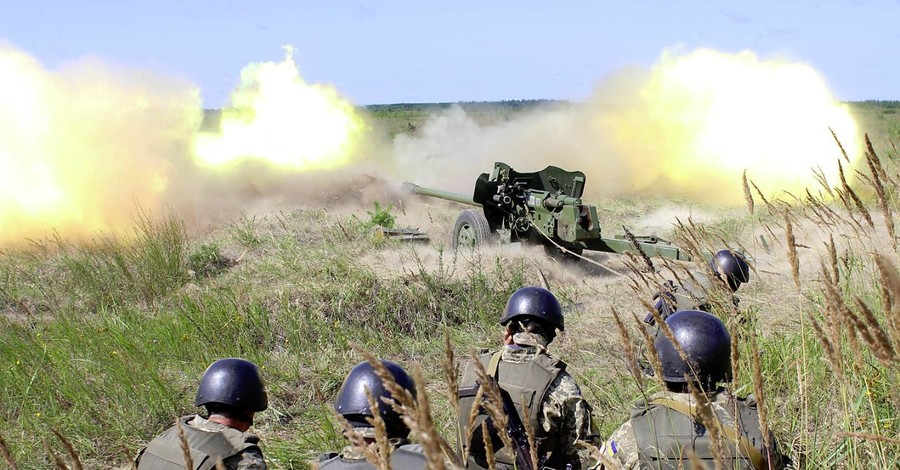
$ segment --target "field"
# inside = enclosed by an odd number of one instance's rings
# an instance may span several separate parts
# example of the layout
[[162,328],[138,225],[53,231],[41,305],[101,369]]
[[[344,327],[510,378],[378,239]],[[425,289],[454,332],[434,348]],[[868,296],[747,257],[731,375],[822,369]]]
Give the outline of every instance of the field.
[[[135,218],[129,239],[107,236],[77,243],[56,238],[32,242],[27,248],[0,251],[0,435],[8,453],[2,461],[21,469],[54,467],[53,456],[91,468],[127,468],[139,448],[181,416],[195,412],[191,404],[199,375],[217,357],[240,356],[260,364],[269,389],[270,409],[260,414],[254,427],[272,469],[307,468],[320,452],[340,449],[345,443],[330,408],[346,372],[363,358],[355,347],[422,371],[438,430],[452,443],[454,417],[442,368],[446,331],[458,361],[465,361],[472,352],[500,344],[498,317],[509,294],[522,285],[545,283],[562,299],[568,331],[551,345],[551,352],[566,360],[592,406],[600,436],[608,436],[628,415],[630,403],[659,384],[630,375],[626,351],[642,344],[632,313],[641,317],[657,282],[694,265],[660,265],[657,275],[639,269],[640,260],[618,255],[593,254],[576,266],[563,265],[532,247],[488,247],[472,252],[452,252],[446,238],[460,207],[448,202],[409,197],[378,207],[285,207],[228,220],[201,230],[189,229],[175,215],[148,211]],[[652,199],[597,200],[603,227],[632,227],[704,249],[729,245],[745,249],[755,261],[752,282],[741,290],[741,315],[720,304],[715,311],[726,320],[738,345],[736,393],[756,393],[770,427],[799,468],[897,468],[900,464],[900,393],[900,280],[896,228],[900,207],[900,102],[851,103],[851,108],[872,140],[872,156],[845,184],[833,181],[832,198],[804,197],[790,203],[761,200],[748,186],[747,207],[727,208]],[[415,131],[438,105],[373,105],[366,110],[389,135]],[[372,224],[390,219],[398,226],[420,228],[432,237],[427,245],[372,238]],[[486,122],[506,119],[538,102],[467,103],[467,112]],[[672,217],[691,213],[693,221],[674,227]],[[620,335],[612,308],[620,315],[627,333]]]

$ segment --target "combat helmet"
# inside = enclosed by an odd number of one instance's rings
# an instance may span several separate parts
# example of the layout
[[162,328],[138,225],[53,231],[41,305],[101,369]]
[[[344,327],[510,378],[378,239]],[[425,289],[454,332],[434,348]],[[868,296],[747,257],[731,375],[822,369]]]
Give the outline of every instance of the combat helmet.
[[517,290],[510,296],[499,322],[505,326],[514,319],[525,317],[535,318],[560,331],[564,331],[564,319],[560,305],[553,293],[546,289],[534,286],[527,286]]
[[661,364],[663,381],[675,383],[686,383],[685,374],[707,389],[715,389],[717,382],[731,381],[731,339],[726,327],[722,321],[712,314],[696,310],[678,311],[667,318],[666,322],[674,337],[684,351],[688,362],[682,359],[672,342],[663,334],[657,334],[655,344]]
[[[336,399],[335,408],[351,425],[357,428],[368,428],[372,426],[366,419],[374,416],[367,396],[366,389],[377,402],[381,417],[384,421],[389,438],[406,438],[411,430],[403,423],[401,416],[388,404],[383,402],[382,398],[389,399],[393,397],[386,388],[373,367],[369,362],[361,362],[351,369],[343,383]],[[408,391],[415,397],[416,390],[414,381],[401,366],[391,361],[381,360],[386,369],[392,374],[395,382],[402,388]]]
[[216,361],[208,367],[201,379],[196,395],[195,406],[222,405],[244,412],[259,412],[267,409],[268,405],[267,395],[263,381],[256,365],[249,361],[238,358],[224,358]]
[[749,282],[750,278],[750,267],[744,255],[738,252],[732,250],[724,249],[716,253],[710,263],[713,272],[722,274],[732,291],[737,291],[741,284]]

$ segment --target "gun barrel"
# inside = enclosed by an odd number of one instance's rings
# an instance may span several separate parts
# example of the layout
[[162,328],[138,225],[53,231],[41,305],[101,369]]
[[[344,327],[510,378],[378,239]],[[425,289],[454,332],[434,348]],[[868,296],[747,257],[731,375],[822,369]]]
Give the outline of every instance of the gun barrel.
[[404,190],[411,193],[452,201],[476,207],[481,207],[481,204],[474,202],[472,196],[429,188],[423,187],[411,182],[404,182],[403,185]]

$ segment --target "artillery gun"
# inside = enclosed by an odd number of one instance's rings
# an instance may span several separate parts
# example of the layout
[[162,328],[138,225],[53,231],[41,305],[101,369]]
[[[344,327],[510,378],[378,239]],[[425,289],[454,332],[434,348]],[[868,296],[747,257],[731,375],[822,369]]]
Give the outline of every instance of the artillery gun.
[[655,236],[616,235],[612,238],[602,236],[596,208],[581,201],[586,179],[582,171],[571,172],[551,165],[538,172],[524,173],[516,171],[506,163],[496,162],[492,174],[484,173],[477,178],[472,196],[427,188],[409,182],[403,183],[406,190],[413,193],[457,202],[479,208],[463,210],[455,222],[450,241],[453,248],[478,246],[499,238],[501,243],[528,242],[541,244],[549,254],[577,261],[584,250],[618,253],[637,253],[638,249],[647,255],[682,260],[691,260],[690,254],[669,242]]

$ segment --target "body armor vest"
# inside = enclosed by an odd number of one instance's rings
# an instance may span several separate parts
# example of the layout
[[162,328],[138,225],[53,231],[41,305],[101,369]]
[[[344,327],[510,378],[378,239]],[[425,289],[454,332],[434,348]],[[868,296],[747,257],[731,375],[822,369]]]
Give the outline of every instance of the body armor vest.
[[[544,466],[554,468],[563,466],[564,452],[559,447],[558,436],[545,434],[540,420],[541,408],[551,384],[565,370],[566,364],[545,354],[538,354],[534,360],[521,363],[506,362],[499,360],[500,352],[483,354],[478,357],[488,374],[492,374],[492,363],[496,361],[494,373],[500,387],[508,393],[517,413],[523,424],[527,421],[536,434],[535,442],[539,459],[545,459]],[[480,408],[474,422],[474,431],[470,442],[461,444],[469,446],[469,457],[466,468],[487,469],[486,452],[480,424],[488,419],[488,428],[497,463],[497,468],[512,468],[515,464],[514,450],[505,448],[497,433],[508,431],[495,429],[485,410]],[[470,425],[468,421],[475,397],[466,394],[460,396],[460,428],[464,434]],[[465,370],[459,388],[473,387],[477,384],[477,374],[473,364],[468,364]],[[528,414],[524,413],[523,404],[528,407]],[[464,439],[464,435],[459,437],[460,442]]]
[[[195,417],[189,416],[180,418],[181,426],[188,444],[193,465],[193,470],[210,470],[215,468],[216,462],[238,454],[249,448],[258,447],[259,437],[230,428],[216,432],[205,431],[193,427],[187,424]],[[185,468],[185,460],[182,445],[177,426],[173,426],[154,439],[141,451],[136,460],[136,469],[141,470],[173,470]]]
[[[391,468],[397,470],[423,470],[427,468],[427,459],[421,451],[421,446],[415,445],[404,445],[394,449],[391,454]],[[321,470],[374,470],[375,468],[371,463],[364,459],[360,460],[355,459],[351,460],[342,459],[340,455],[333,455],[323,461],[317,466]]]
[[[631,418],[642,468],[663,469],[676,469],[688,466],[688,449],[693,450],[705,469],[716,468],[708,430],[700,423],[697,404],[690,405],[666,398],[657,398],[648,404],[643,400],[636,403]],[[726,460],[725,468],[744,469],[763,469],[768,467],[765,461],[765,444],[758,422],[758,416],[754,401],[736,400],[726,405],[726,411],[717,413],[720,434],[726,442],[725,447],[726,458],[731,455],[731,461]],[[737,404],[738,416],[732,420],[731,415],[734,411],[734,403]],[[722,419],[735,422],[733,426],[724,426]]]

